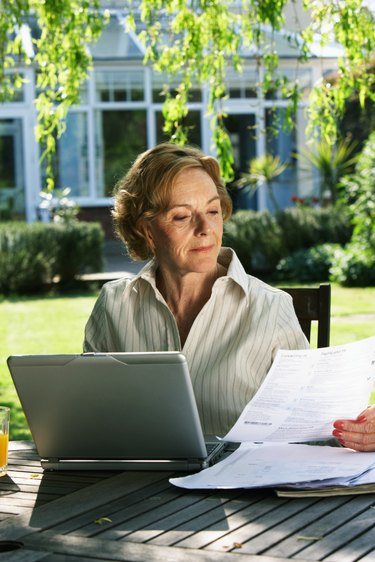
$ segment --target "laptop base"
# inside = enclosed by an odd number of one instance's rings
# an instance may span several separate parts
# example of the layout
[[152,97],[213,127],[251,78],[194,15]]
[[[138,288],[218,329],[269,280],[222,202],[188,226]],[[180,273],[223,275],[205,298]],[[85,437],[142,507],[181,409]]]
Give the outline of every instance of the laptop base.
[[41,465],[44,470],[51,471],[74,471],[78,470],[113,471],[182,471],[186,472],[197,471],[208,467],[217,462],[220,457],[225,453],[227,443],[223,442],[218,442],[212,449],[205,459],[163,459],[159,460],[153,459],[71,459],[41,459]]

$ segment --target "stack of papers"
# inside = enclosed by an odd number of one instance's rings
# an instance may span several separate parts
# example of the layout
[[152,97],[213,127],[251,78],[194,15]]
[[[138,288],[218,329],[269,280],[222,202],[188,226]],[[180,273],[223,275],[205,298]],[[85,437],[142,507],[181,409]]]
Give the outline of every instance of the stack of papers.
[[[333,421],[337,419],[354,419],[367,407],[375,379],[375,337],[345,345],[326,348],[290,351],[280,350],[263,384],[255,396],[247,405],[234,426],[222,440],[241,443],[238,449],[219,463],[196,474],[169,480],[175,485],[187,489],[204,488],[257,488],[261,487],[288,488],[291,496],[295,490],[312,491],[361,486],[362,491],[375,489],[375,453],[361,453],[338,446],[327,446],[332,438]],[[312,441],[326,442],[327,445],[305,444]]]

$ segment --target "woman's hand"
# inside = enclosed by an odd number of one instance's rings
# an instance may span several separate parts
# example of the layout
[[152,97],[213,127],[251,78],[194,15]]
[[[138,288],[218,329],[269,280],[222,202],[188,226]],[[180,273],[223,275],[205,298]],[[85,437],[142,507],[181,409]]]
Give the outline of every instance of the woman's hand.
[[344,446],[355,450],[364,452],[375,451],[375,406],[371,406],[359,414],[356,420],[336,420],[333,425],[335,429],[333,431],[333,436]]

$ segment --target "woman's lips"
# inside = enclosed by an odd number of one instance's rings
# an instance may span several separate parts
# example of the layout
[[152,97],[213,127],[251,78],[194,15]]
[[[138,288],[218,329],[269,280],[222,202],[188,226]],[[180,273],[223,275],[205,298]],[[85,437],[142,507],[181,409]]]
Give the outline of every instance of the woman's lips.
[[205,253],[210,252],[213,248],[215,246],[211,245],[208,245],[210,246],[205,246],[194,248],[191,250],[192,252],[201,253]]

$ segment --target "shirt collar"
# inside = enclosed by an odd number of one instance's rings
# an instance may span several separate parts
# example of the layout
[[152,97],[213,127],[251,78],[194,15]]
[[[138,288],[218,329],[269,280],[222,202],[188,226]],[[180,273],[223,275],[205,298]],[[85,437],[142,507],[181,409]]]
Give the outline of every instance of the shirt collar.
[[140,283],[144,280],[147,281],[156,291],[156,280],[155,275],[157,267],[157,260],[154,258],[147,262],[141,270],[131,279],[130,283],[126,287],[124,292],[129,291],[134,289],[136,290]]
[[[227,269],[227,274],[223,279],[231,279],[242,288],[242,289],[246,298],[248,294],[248,276],[234,250],[226,247],[222,247],[218,257],[218,263]],[[156,281],[155,276],[158,263],[155,258],[145,264],[145,265],[139,272],[130,282],[127,288],[130,290],[137,287],[143,280],[149,283],[156,292]]]
[[248,297],[248,291],[249,281],[248,276],[237,255],[233,249],[227,247],[223,247],[220,252],[218,259],[218,262],[222,265],[227,269],[227,273],[226,278],[232,279],[236,284],[240,286],[243,291],[245,296]]

